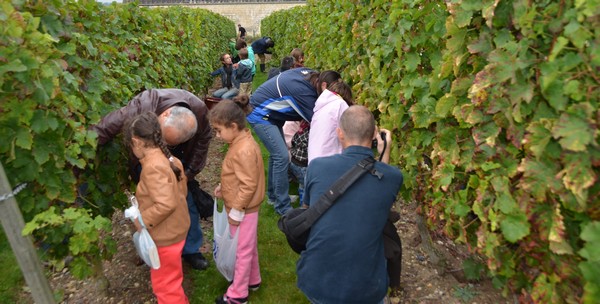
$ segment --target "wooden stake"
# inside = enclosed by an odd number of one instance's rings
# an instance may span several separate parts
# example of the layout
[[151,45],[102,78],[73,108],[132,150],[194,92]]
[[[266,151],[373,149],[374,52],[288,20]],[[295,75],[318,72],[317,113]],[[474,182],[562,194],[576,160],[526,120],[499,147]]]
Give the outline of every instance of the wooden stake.
[[[24,220],[15,198],[11,196],[5,200],[0,202],[0,220],[8,240],[26,281],[31,291],[34,301],[38,304],[55,303],[52,291],[46,278],[36,250],[30,237],[22,236],[22,231],[24,227]],[[0,195],[9,194],[12,190],[7,178],[2,164],[0,162]]]

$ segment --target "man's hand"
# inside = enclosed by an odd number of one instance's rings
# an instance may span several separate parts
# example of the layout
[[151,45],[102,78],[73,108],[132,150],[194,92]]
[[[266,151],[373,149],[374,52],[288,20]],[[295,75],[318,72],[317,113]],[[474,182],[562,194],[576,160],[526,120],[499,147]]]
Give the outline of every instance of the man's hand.
[[195,174],[191,172],[192,171],[188,168],[186,168],[184,172],[186,177],[188,181],[196,179],[195,178]]
[[[382,129],[377,130],[376,134],[377,144],[377,150],[379,154],[384,156],[381,159],[382,162],[388,164],[389,162],[391,147],[392,140],[390,131],[382,128]],[[382,133],[385,135],[385,145],[382,137],[381,137]]]

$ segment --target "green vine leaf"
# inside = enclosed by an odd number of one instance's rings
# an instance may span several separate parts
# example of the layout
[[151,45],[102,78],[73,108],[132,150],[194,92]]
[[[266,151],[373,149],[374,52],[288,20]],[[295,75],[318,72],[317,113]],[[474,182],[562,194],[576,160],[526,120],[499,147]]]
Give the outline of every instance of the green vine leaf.
[[16,142],[15,142],[17,146],[27,150],[30,150],[32,146],[33,142],[33,137],[31,133],[30,133],[28,129],[22,128],[24,129],[21,129],[17,130],[16,135]]
[[553,120],[543,119],[542,120],[531,123],[527,128],[528,133],[525,137],[526,148],[530,148],[529,149],[538,160],[546,152],[546,148],[552,137],[551,130],[552,130]]
[[594,221],[584,225],[580,235],[582,240],[586,241],[585,246],[579,251],[579,255],[580,255],[589,261],[596,262],[600,262],[600,222]]
[[559,139],[559,142],[563,148],[572,151],[585,151],[587,145],[591,143],[595,138],[596,132],[593,128],[588,118],[592,115],[593,107],[588,103],[582,103],[571,107],[568,111],[562,114],[552,130],[552,134],[555,139]]
[[530,225],[528,221],[526,216],[522,212],[518,212],[518,213],[506,215],[500,222],[500,226],[502,233],[506,240],[512,243],[516,242],[526,236],[530,234]]
[[594,221],[584,225],[580,236],[582,240],[586,241],[584,247],[579,251],[579,255],[587,260],[579,263],[578,267],[582,272],[583,276],[587,281],[584,287],[585,292],[584,295],[584,303],[593,303],[600,298],[600,222]]

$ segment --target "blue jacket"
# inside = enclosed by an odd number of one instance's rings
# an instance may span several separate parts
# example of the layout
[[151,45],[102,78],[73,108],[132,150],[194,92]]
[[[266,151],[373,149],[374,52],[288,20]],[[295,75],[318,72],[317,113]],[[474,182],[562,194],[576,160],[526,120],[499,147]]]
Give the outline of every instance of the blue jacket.
[[[227,87],[227,78],[228,76],[226,72],[224,67],[223,66],[218,69],[212,72],[210,76],[214,76],[221,75],[222,87]],[[231,80],[233,87],[240,89],[239,88],[239,82],[236,78],[236,70],[232,68]]]
[[287,121],[294,121],[305,120],[310,122],[312,118],[314,105],[318,97],[316,89],[310,82],[306,80],[307,76],[314,71],[308,68],[299,68],[286,71],[264,82],[252,95],[250,99],[250,104],[255,108],[247,117],[248,122],[254,124],[273,124],[281,127]]
[[253,78],[252,68],[254,67],[254,63],[249,59],[244,59],[240,61],[237,69],[235,78],[237,82],[241,83],[245,83],[252,82]]
[[[373,168],[382,175],[381,179],[369,173],[362,176],[343,193],[335,202],[312,226],[306,246],[297,263],[297,285],[307,297],[317,303],[380,303],[387,293],[388,281],[383,241],[383,228],[387,221],[389,212],[403,181],[402,173],[396,168],[377,161]],[[315,159],[310,162],[305,179],[304,203],[308,203],[311,208],[323,193],[329,190],[332,184],[348,170],[367,156],[374,156],[370,148],[359,146],[349,146],[340,154]]]
[[270,47],[268,46],[267,45],[268,39],[271,39],[267,37],[263,37],[259,39],[258,39],[251,44],[251,46],[255,54],[265,54],[265,53],[269,54],[271,53],[266,50]]

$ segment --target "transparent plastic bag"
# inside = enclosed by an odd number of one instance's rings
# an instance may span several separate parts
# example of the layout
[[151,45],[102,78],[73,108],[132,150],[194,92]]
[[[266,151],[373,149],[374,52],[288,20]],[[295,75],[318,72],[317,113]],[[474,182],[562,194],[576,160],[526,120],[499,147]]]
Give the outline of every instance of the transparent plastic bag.
[[127,193],[132,206],[127,209],[124,213],[125,217],[131,219],[133,222],[137,217],[142,227],[141,231],[136,231],[133,235],[133,241],[137,252],[140,257],[146,264],[154,269],[160,269],[160,261],[157,248],[146,227],[142,219],[141,214],[139,211],[137,200],[131,193]]
[[220,213],[218,210],[217,200],[216,197],[214,201],[213,222],[214,233],[213,250],[213,257],[217,268],[227,281],[233,281],[235,269],[237,246],[238,243],[239,227],[236,231],[235,235],[231,236],[227,213],[224,207]]

